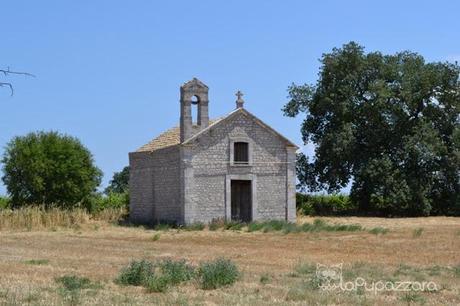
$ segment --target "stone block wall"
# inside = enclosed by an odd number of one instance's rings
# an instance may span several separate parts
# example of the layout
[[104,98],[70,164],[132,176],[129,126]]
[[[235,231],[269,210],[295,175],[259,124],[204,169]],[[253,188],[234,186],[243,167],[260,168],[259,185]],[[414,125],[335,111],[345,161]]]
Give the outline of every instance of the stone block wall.
[[130,176],[129,184],[130,192],[130,221],[136,223],[145,224],[153,222],[153,176],[152,157],[150,152],[133,152],[129,154]]
[[[184,148],[187,166],[188,180],[184,183],[186,188],[183,196],[185,201],[184,222],[189,223],[200,221],[209,222],[215,218],[227,217],[229,201],[226,197],[226,176],[241,177],[250,175],[256,178],[256,190],[252,190],[257,194],[256,204],[257,208],[253,218],[257,220],[264,219],[279,219],[295,221],[295,192],[288,188],[295,179],[295,173],[288,171],[293,168],[288,166],[289,160],[285,142],[255,121],[252,117],[241,113],[208,131],[188,146]],[[250,142],[252,154],[252,166],[241,165],[235,166],[230,165],[230,144],[232,138],[245,139]],[[294,214],[292,214],[292,200],[294,196]]]
[[183,219],[183,212],[180,194],[181,194],[180,173],[180,147],[177,145],[157,150],[152,153],[153,177],[153,203],[154,207],[153,212],[153,218],[155,223],[165,221],[182,223]]

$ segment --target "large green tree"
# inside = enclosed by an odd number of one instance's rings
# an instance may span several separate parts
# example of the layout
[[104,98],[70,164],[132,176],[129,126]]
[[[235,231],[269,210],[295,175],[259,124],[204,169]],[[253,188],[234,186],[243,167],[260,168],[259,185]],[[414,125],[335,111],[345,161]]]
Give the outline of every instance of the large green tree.
[[79,203],[84,203],[100,184],[102,173],[95,165],[91,154],[88,149],[84,147],[78,139],[55,132],[38,132],[14,138],[8,143],[2,159],[4,176],[2,177],[14,207],[31,204],[46,205],[58,205],[62,207],[70,207]]
[[298,157],[297,169],[300,186],[312,190],[325,189],[334,193],[352,182],[351,195],[362,211],[377,211],[385,214],[418,215],[456,213],[460,212],[460,67],[456,64],[444,62],[427,63],[422,56],[409,52],[403,52],[392,55],[385,55],[379,52],[364,53],[364,47],[351,42],[322,56],[318,82],[314,85],[292,85],[289,89],[290,100],[283,109],[285,115],[293,117],[303,114],[304,118],[301,128],[304,143],[311,142],[316,146],[314,159],[310,160],[301,153]]

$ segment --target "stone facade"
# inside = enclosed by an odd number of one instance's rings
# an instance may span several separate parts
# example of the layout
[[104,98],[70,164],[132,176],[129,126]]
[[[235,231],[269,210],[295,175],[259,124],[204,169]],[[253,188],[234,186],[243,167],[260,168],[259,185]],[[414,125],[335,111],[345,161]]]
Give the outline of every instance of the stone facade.
[[[166,221],[189,224],[196,222],[208,222],[220,218],[231,220],[231,180],[250,180],[252,220],[278,219],[292,221],[296,219],[295,202],[295,156],[296,146],[243,108],[242,98],[238,95],[238,108],[222,119],[209,123],[208,114],[208,87],[198,80],[194,79],[181,87],[181,114],[180,127],[168,131],[130,155],[131,176],[130,181],[130,208],[132,221],[139,223],[152,223]],[[249,159],[246,165],[233,163],[234,157],[233,146],[234,142],[243,142],[248,144]],[[191,111],[193,95],[198,107],[197,125],[192,124]]]

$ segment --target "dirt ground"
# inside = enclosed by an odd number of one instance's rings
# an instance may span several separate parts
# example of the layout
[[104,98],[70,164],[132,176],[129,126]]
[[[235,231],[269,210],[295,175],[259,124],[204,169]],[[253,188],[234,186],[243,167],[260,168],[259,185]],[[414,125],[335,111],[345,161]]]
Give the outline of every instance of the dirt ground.
[[[126,227],[94,222],[74,229],[54,229],[47,231],[0,231],[0,305],[50,305],[73,304],[122,305],[156,304],[175,305],[383,305],[391,304],[396,305],[424,304],[429,305],[460,305],[460,218],[440,217],[401,219],[339,217],[322,219],[329,223],[362,225],[366,230],[353,232],[270,233],[223,230],[213,231],[189,231],[179,230],[157,231],[140,227]],[[121,268],[134,259],[158,260],[164,258],[185,259],[193,265],[222,256],[234,261],[242,273],[240,280],[232,286],[214,290],[201,290],[193,281],[170,289],[164,293],[147,293],[143,287],[119,286],[113,282]],[[436,284],[436,291],[417,291],[403,292],[389,291],[375,292],[359,290],[351,291],[326,291],[308,285],[316,271],[302,271],[302,265],[313,267],[318,264],[342,266],[344,278],[362,277],[369,281],[430,281]],[[69,297],[54,279],[69,274],[84,276],[101,284],[100,288],[80,291],[77,296]],[[389,229],[386,234],[374,234],[368,231],[377,226]],[[299,218],[298,223],[313,222],[313,218]]]

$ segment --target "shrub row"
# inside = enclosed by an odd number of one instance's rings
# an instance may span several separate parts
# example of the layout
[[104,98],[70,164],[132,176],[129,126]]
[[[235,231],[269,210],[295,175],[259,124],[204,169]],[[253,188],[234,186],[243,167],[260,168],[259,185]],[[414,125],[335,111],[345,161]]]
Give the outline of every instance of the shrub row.
[[[249,232],[253,232],[260,231],[265,233],[270,232],[281,232],[285,233],[306,232],[335,231],[359,231],[364,230],[360,225],[354,224],[330,224],[320,219],[315,219],[313,223],[308,223],[298,224],[281,220],[257,221],[246,223],[235,221],[224,221],[221,219],[217,219],[208,224],[208,229],[212,231],[219,230],[228,230],[239,231],[245,228]],[[193,230],[204,230],[206,227],[204,223],[196,223],[184,226],[176,226],[172,224],[164,223],[159,223],[153,228],[156,230],[160,230],[181,229],[190,231]]]
[[187,264],[185,260],[179,260],[175,261],[170,259],[159,261],[154,263],[147,260],[133,261],[126,267],[121,270],[115,282],[122,285],[145,286],[149,292],[164,292],[169,288],[194,279],[198,281],[200,288],[207,290],[221,287],[231,285],[239,278],[240,274],[237,267],[232,261],[223,258],[219,258],[213,261],[203,263],[198,267]]
[[111,192],[107,194],[97,193],[93,194],[85,204],[86,207],[89,212],[94,213],[102,211],[106,209],[129,209],[129,193],[127,192],[119,193]]
[[291,223],[283,221],[279,221],[275,220],[263,222],[253,222],[248,224],[248,232],[259,231],[266,232],[281,231],[284,233],[309,232],[334,231],[359,231],[363,230],[362,226],[355,224],[345,225],[347,224],[329,224],[320,219],[315,219],[313,223],[305,223],[301,224]]
[[321,216],[334,215],[352,215],[357,213],[357,206],[351,201],[349,196],[341,194],[325,195],[314,195],[298,193],[296,195],[296,203],[297,211],[304,215],[317,215]]

